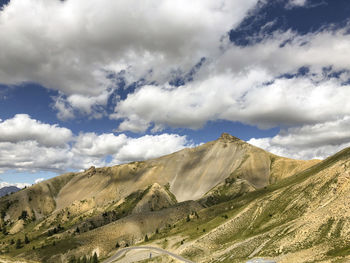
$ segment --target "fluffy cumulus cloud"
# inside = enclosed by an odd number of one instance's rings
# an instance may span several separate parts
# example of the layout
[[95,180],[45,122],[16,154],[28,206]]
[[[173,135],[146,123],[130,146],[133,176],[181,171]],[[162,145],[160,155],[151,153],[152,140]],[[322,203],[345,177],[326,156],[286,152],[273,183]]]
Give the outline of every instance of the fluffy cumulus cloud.
[[[126,100],[120,102],[115,109],[116,113],[110,117],[114,118],[126,119],[119,127],[120,130],[131,129],[136,132],[140,129],[144,131],[153,123],[158,127],[165,126],[199,128],[208,121],[222,118],[226,114],[238,114],[234,111],[240,107],[240,98],[250,87],[263,81],[268,77],[265,72],[259,70],[236,76],[230,73],[226,73],[210,76],[205,80],[194,81],[182,86],[175,88],[167,84],[163,86],[148,85],[143,87],[134,93],[129,95]],[[144,125],[137,125],[140,123]]]
[[[250,0],[176,0],[123,0],[119,1],[99,0],[72,0],[68,1],[48,0],[13,0],[0,11],[0,39],[5,39],[0,50],[0,79],[3,84],[16,84],[28,81],[39,83],[47,88],[59,91],[52,104],[61,119],[73,119],[77,113],[93,118],[100,118],[109,114],[110,119],[117,120],[120,124],[115,131],[158,132],[169,127],[201,128],[209,121],[221,120],[236,121],[264,128],[281,127],[281,132],[276,137],[250,140],[255,144],[282,155],[305,159],[326,156],[346,145],[350,139],[341,130],[348,121],[350,107],[347,101],[350,96],[350,69],[348,59],[350,55],[350,25],[321,27],[322,29],[301,35],[291,30],[277,30],[268,34],[263,30],[251,36],[245,46],[230,42],[228,31],[235,28],[266,1]],[[73,136],[70,130],[53,125],[44,124],[25,115],[18,115],[11,119],[0,122],[0,162],[0,166],[9,169],[47,169],[51,170],[80,169],[90,164],[105,165],[109,159],[118,162],[155,157],[181,148],[190,144],[185,137],[169,134],[131,138],[124,135],[85,133]],[[285,8],[308,7],[310,0],[288,0]],[[119,81],[126,84],[139,83],[133,88],[123,92],[128,96],[116,95]],[[106,107],[113,101],[114,112],[110,114]]]
[[33,182],[36,183],[34,184],[39,183],[45,180],[45,178],[38,178]]
[[[3,121],[0,125],[0,171],[3,172],[11,170],[35,172],[36,171],[45,171],[62,172],[72,170],[79,170],[87,168],[92,165],[99,166],[113,165],[138,160],[143,160],[157,157],[177,151],[185,147],[193,146],[184,136],[180,136],[176,134],[147,135],[137,138],[128,137],[123,134],[116,135],[109,134],[82,133],[77,136],[73,136],[70,130],[53,125],[45,124],[31,118],[27,115],[16,115],[14,118]],[[19,119],[23,121],[23,126],[16,125]],[[51,137],[56,139],[56,143],[54,141]],[[36,132],[38,130],[42,131],[40,133]],[[9,134],[13,136],[6,136]]]
[[173,71],[179,68],[186,71],[190,68],[202,57],[219,51],[220,40],[226,32],[237,25],[256,4],[258,0],[242,0],[236,1],[222,0],[218,1],[210,0],[177,1],[167,0],[149,0],[145,1],[131,0],[112,1],[106,0],[74,0],[70,1],[48,0],[13,0],[0,11],[0,38],[8,40],[2,43],[0,54],[0,79],[3,84],[15,84],[27,81],[40,83],[47,88],[61,91],[67,97],[58,97],[54,107],[59,111],[59,117],[64,118],[72,117],[72,108],[88,114],[95,110],[94,106],[105,106],[108,93],[115,87],[113,81],[109,76],[124,71],[126,80],[131,82],[142,77],[159,82],[166,81]]
[[141,137],[135,138],[128,137],[124,134],[115,135],[113,134],[104,134],[98,135],[94,133],[85,133],[78,136],[72,150],[73,153],[78,156],[84,156],[92,158],[103,158],[108,155],[113,157],[112,163],[121,163],[144,160],[153,158],[168,154],[180,150],[186,146],[189,147],[193,145],[187,140],[185,136],[180,136],[176,134],[147,135]]
[[[118,130],[145,131],[153,123],[159,127],[166,126],[199,128],[206,122],[210,120],[223,119],[243,122],[264,127],[269,127],[281,125],[292,125],[330,120],[338,116],[346,116],[350,111],[345,99],[349,97],[349,89],[347,83],[350,77],[347,61],[349,55],[350,38],[346,27],[335,31],[328,29],[315,33],[299,36],[291,31],[275,34],[258,43],[244,47],[239,47],[229,43],[226,51],[214,61],[199,70],[194,81],[186,83],[178,88],[168,84],[158,85],[145,85],[116,105],[115,112],[111,117],[124,120]],[[299,68],[306,68],[306,74],[298,75]],[[336,72],[336,77],[332,76]]]
[[106,134],[98,135],[95,133],[81,133],[77,138],[73,150],[75,154],[102,158],[106,155],[111,155],[120,150],[121,147],[125,145],[128,140],[127,136],[123,134],[116,136],[113,134]]
[[128,140],[120,149],[114,156],[114,162],[119,163],[126,163],[124,162],[143,160],[150,159],[165,155],[170,152],[174,152],[179,150],[185,147],[191,147],[194,145],[187,141],[186,136],[180,136],[176,134],[162,134],[157,136],[153,135],[146,135],[142,137],[137,138]]
[[[350,108],[347,101],[350,96],[350,69],[346,60],[350,45],[349,26],[337,29],[327,28],[317,32],[303,35],[299,35],[291,31],[274,33],[253,44],[242,47],[231,43],[226,46],[222,54],[199,70],[193,80],[177,87],[168,84],[143,86],[118,103],[111,118],[123,120],[118,130],[145,131],[152,127],[189,127],[195,129],[202,127],[207,121],[220,119],[232,121],[237,121],[257,126],[261,128],[281,127],[285,132],[295,136],[296,131],[301,131],[314,127],[324,127],[325,132],[332,127],[323,125],[336,122],[342,119],[346,119],[350,114]],[[329,130],[330,137],[323,137],[317,151],[307,143],[303,143],[303,151],[294,149],[287,149],[286,145],[279,144],[278,148],[272,148],[267,144],[260,144],[273,151],[288,156],[303,159],[328,156],[346,145],[342,143],[334,144],[339,139],[338,134]],[[342,130],[341,125],[336,125],[333,129]],[[294,144],[297,140],[289,140],[290,145]]]
[[278,31],[270,35],[263,35],[263,40],[254,44],[243,47],[230,45],[225,53],[218,59],[214,65],[216,69],[223,71],[228,68],[236,72],[254,67],[264,68],[277,76],[279,74],[292,73],[301,67],[309,67],[313,73],[321,73],[325,67],[330,67],[334,71],[348,69],[348,65],[346,62],[346,57],[349,53],[350,37],[348,33],[350,26],[349,24],[343,28],[334,29],[330,27],[317,32],[300,35],[290,30],[283,32]]
[[0,143],[19,143],[27,141],[35,141],[38,145],[45,146],[54,147],[58,147],[66,145],[72,138],[72,133],[69,129],[47,124],[41,122],[30,118],[30,116],[26,114],[16,114],[14,118],[3,121],[0,120]]
[[291,157],[299,159],[323,159],[327,157],[332,153],[337,152],[345,148],[350,146],[350,117],[347,116],[336,120],[312,125],[305,125],[301,127],[291,128],[282,131],[277,135],[271,138],[253,138],[248,142],[254,145],[268,150],[269,151],[278,155]]
[[[311,79],[307,76],[287,78],[283,77],[276,79],[264,70],[251,70],[246,74],[238,74],[228,73],[212,76],[204,81],[195,81],[177,88],[171,88],[167,86],[146,86],[134,93],[129,95],[127,99],[119,103],[116,108],[116,113],[111,117],[125,119],[118,129],[124,129],[137,131],[143,127],[143,132],[154,123],[158,127],[162,125],[177,127],[199,128],[205,123],[210,120],[222,119],[232,121],[237,121],[258,126],[262,128],[269,128],[281,125],[291,126],[322,122],[335,119],[341,116],[347,116],[350,111],[350,107],[347,102],[350,95],[350,85],[343,84],[340,78],[328,78],[316,81]],[[143,121],[143,126],[136,125]]]

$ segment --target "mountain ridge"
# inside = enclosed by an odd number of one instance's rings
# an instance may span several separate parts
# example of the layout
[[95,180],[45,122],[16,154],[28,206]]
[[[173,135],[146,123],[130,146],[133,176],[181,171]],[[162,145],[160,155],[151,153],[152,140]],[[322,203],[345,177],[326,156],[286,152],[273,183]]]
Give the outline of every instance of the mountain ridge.
[[[286,181],[291,180],[297,175],[323,163],[318,160],[303,161],[285,158],[267,152],[224,132],[218,139],[193,148],[187,148],[171,154],[150,160],[119,165],[111,167],[99,168],[92,167],[82,172],[64,174],[32,186],[8,197],[0,199],[0,209],[2,213],[0,224],[14,236],[19,236],[31,226],[29,234],[37,246],[42,246],[43,250],[36,251],[37,261],[57,262],[57,255],[65,261],[71,255],[93,250],[98,244],[100,256],[105,256],[113,249],[113,241],[124,245],[141,242],[145,235],[158,237],[156,229],[170,229],[169,224],[183,226],[182,218],[189,222],[199,219],[206,209],[212,209],[228,202],[247,198]],[[46,248],[53,239],[62,252],[44,254]],[[67,252],[62,244],[57,244],[64,239],[78,249]],[[0,250],[5,251],[12,246],[4,245]],[[130,228],[132,224],[138,230],[133,232]],[[113,229],[120,229],[114,233],[108,233]],[[221,210],[213,210],[215,216]],[[106,240],[105,232],[112,242]],[[94,240],[91,244],[85,240]],[[33,251],[27,254],[33,256]],[[4,240],[10,238],[5,235]],[[228,215],[222,215],[225,219]]]

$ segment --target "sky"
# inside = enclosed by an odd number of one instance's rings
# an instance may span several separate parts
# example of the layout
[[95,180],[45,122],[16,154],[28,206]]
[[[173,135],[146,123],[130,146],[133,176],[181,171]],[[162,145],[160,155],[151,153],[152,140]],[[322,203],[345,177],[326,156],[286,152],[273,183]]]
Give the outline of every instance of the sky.
[[348,0],[120,0],[0,0],[0,186],[32,184],[69,171],[80,171],[93,165],[98,167],[154,158],[216,139],[224,131],[278,155],[299,159],[323,159],[350,145],[350,19],[350,4]]

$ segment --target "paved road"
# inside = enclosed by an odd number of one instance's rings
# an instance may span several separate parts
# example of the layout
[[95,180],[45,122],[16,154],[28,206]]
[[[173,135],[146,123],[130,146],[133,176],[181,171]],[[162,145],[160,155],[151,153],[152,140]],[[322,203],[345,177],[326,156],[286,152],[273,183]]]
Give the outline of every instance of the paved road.
[[138,247],[129,247],[120,249],[117,253],[108,259],[102,262],[103,263],[111,263],[120,258],[126,253],[131,250],[147,250],[159,252],[159,253],[168,255],[176,259],[186,263],[195,263],[178,255],[170,252],[166,250],[160,248],[148,246],[140,246]]

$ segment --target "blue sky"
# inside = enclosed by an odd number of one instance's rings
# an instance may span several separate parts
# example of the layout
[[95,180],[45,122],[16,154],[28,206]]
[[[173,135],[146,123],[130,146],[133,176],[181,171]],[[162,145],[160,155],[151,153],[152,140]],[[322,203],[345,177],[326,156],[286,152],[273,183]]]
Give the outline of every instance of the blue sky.
[[300,159],[324,158],[350,145],[350,106],[347,102],[350,97],[350,67],[347,59],[350,54],[350,3],[345,0],[330,1],[320,0],[279,0],[269,1],[247,0],[197,0],[191,1],[153,0],[141,3],[137,1],[79,0],[12,0],[0,2],[0,38],[2,42],[0,53],[0,175],[2,185],[18,183],[33,183],[38,179],[46,179],[64,172],[82,170],[92,165],[103,166],[153,158],[218,138],[222,132],[226,132],[279,155]]

